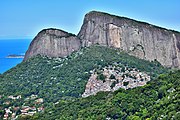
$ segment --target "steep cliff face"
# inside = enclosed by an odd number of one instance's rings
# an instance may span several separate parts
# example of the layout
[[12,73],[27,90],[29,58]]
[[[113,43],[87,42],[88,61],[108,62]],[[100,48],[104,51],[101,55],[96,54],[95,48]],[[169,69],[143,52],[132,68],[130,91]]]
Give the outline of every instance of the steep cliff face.
[[180,69],[180,33],[155,26],[151,25],[147,23],[140,22],[126,18],[122,17],[115,16],[104,13],[93,11],[85,15],[85,17],[84,22],[78,35],[78,36],[82,41],[82,46],[89,46],[93,44],[99,44],[105,46],[122,49],[130,54],[143,59],[149,60],[151,61],[156,59],[157,60],[163,65],[169,67],[179,67]]
[[64,57],[69,55],[74,51],[75,51],[79,50],[81,46],[80,39],[78,38],[74,35],[61,30],[55,29],[45,29],[38,33],[38,34],[33,40],[30,45],[28,51],[26,53],[24,60],[26,60],[31,57],[39,54],[41,55],[45,55],[51,57]]
[[46,29],[41,31],[34,39],[25,55],[25,61],[29,58],[38,54],[45,55],[51,57],[64,57],[70,54],[74,51],[76,51],[83,47],[89,46],[95,44],[116,48],[123,50],[130,54],[140,58],[152,61],[156,59],[158,61],[163,65],[169,67],[173,67],[180,68],[180,33],[175,31],[169,30],[155,26],[145,23],[133,20],[128,18],[120,17],[100,12],[93,11],[85,15],[84,22],[78,35],[76,36],[68,33],[61,30],[55,29]]

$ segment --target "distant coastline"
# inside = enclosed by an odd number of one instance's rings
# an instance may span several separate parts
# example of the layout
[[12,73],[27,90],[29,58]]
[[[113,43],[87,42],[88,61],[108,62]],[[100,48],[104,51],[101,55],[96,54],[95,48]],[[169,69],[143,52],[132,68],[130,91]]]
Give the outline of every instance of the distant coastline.
[[6,56],[6,58],[24,58],[24,55],[19,55],[14,54]]

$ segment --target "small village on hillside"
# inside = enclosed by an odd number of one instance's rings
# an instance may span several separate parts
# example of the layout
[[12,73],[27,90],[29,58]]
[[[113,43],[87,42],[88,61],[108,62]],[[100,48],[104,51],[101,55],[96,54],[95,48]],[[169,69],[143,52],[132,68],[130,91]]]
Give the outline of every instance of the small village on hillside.
[[135,68],[131,68],[127,66],[124,66],[120,63],[114,63],[114,65],[110,65],[101,69],[102,70],[95,70],[91,71],[91,75],[86,86],[85,92],[83,93],[82,97],[87,97],[91,95],[94,95],[100,91],[114,91],[120,89],[118,88],[128,89],[146,85],[147,82],[151,80],[149,75],[148,75],[144,72],[142,72]]
[[[5,99],[4,103],[1,105],[0,106],[0,112],[1,110],[0,118],[3,118],[3,120],[14,120],[18,118],[18,116],[31,116],[38,112],[40,112],[44,111],[44,107],[43,102],[44,102],[43,98],[39,98],[38,95],[36,95],[32,94],[32,95],[28,97],[27,96],[24,100],[21,95],[15,96],[12,95],[8,96],[0,95],[0,99]],[[13,104],[17,101],[19,101],[20,104],[22,100],[23,101],[23,105],[19,104],[20,105]]]

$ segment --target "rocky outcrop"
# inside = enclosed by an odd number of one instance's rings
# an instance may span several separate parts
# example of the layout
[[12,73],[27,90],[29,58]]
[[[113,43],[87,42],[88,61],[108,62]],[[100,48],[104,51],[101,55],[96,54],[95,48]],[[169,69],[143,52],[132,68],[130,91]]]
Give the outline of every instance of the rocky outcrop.
[[98,92],[103,91],[111,91],[111,89],[110,85],[112,84],[111,81],[104,82],[100,80],[97,80],[97,74],[92,74],[88,81],[86,85],[85,91],[82,95],[82,97],[87,97],[91,95],[96,95]]
[[111,47],[123,50],[130,54],[142,59],[144,59],[152,61],[156,60],[160,62],[163,66],[171,67],[180,68],[180,33],[175,31],[169,30],[155,26],[145,23],[137,21],[127,18],[116,16],[105,13],[93,11],[85,15],[84,22],[78,35],[76,36],[68,33],[61,30],[55,29],[47,29],[43,30],[35,37],[26,53],[24,60],[26,60],[31,57],[37,55],[37,54],[44,55],[51,57],[64,57],[70,55],[74,51],[76,51],[83,47],[89,46],[95,44],[99,44],[99,45]]
[[85,15],[85,17],[84,22],[78,35],[79,38],[82,39],[82,46],[89,46],[95,44],[99,44],[105,46],[122,49],[130,54],[140,58],[152,61],[156,59],[158,61],[163,65],[169,67],[179,67],[180,69],[180,33],[175,31],[169,30],[155,26],[145,23],[122,17],[120,17],[100,12],[93,11]]
[[[123,65],[121,63],[119,64],[114,65],[116,66],[110,66],[106,67],[101,70],[93,70],[93,71],[86,85],[84,93],[83,92],[82,97],[87,97],[91,95],[96,95],[98,92],[103,91],[113,91],[111,92],[118,90],[119,88],[126,89],[124,90],[129,89],[137,87],[146,85],[147,82],[151,80],[149,75],[144,72],[141,72],[135,68],[123,67],[119,67],[119,65]],[[99,71],[99,75],[97,72],[94,71]]]
[[52,57],[64,57],[69,55],[73,52],[79,50],[81,46],[80,39],[74,35],[61,30],[50,28],[52,29],[45,29],[38,33],[38,35],[34,38],[29,47],[28,51],[26,53],[24,60],[26,60],[31,57],[34,56],[38,55],[38,54],[47,56]]

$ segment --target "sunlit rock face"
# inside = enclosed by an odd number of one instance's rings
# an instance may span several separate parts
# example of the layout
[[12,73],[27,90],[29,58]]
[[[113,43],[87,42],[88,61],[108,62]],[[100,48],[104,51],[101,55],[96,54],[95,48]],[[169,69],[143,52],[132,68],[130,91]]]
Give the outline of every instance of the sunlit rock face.
[[102,46],[105,46],[123,50],[131,55],[133,55],[139,58],[144,59],[151,61],[158,60],[163,66],[169,67],[180,68],[180,33],[175,31],[169,30],[155,26],[145,23],[133,20],[128,18],[120,17],[100,12],[93,11],[85,15],[84,21],[80,31],[77,36],[58,29],[47,29],[43,30],[35,37],[30,45],[28,50],[26,53],[24,60],[26,60],[31,57],[39,54],[44,55],[51,57],[65,57],[69,55],[73,52],[78,50],[82,47],[86,47],[91,45],[98,44]]
[[[91,95],[96,95],[98,92],[103,91],[112,91],[112,92],[117,90],[121,88],[126,90],[127,89],[131,89],[137,87],[146,85],[147,82],[151,80],[149,75],[144,72],[140,72],[138,69],[134,68],[123,67],[115,66],[109,66],[102,69],[103,70],[98,70],[100,73],[95,72],[96,70],[93,70],[93,71],[86,85],[84,93],[83,92],[82,97],[87,97]],[[101,77],[97,77],[99,76],[103,76],[103,78]]]
[[31,57],[34,56],[38,55],[38,54],[47,56],[52,57],[65,57],[69,55],[73,52],[79,50],[81,46],[80,39],[76,37],[76,36],[61,30],[55,29],[45,29],[38,33],[38,35],[34,38],[29,47],[28,51],[26,53],[24,60],[26,60]]
[[163,65],[169,67],[180,67],[180,33],[155,26],[145,23],[126,18],[122,17],[115,16],[100,12],[93,11],[85,15],[85,17],[84,22],[78,35],[79,38],[82,39],[82,46],[89,46],[93,44],[99,44],[105,46],[117,48],[121,49],[129,53],[130,54],[140,58],[152,61],[156,59],[158,61]]

